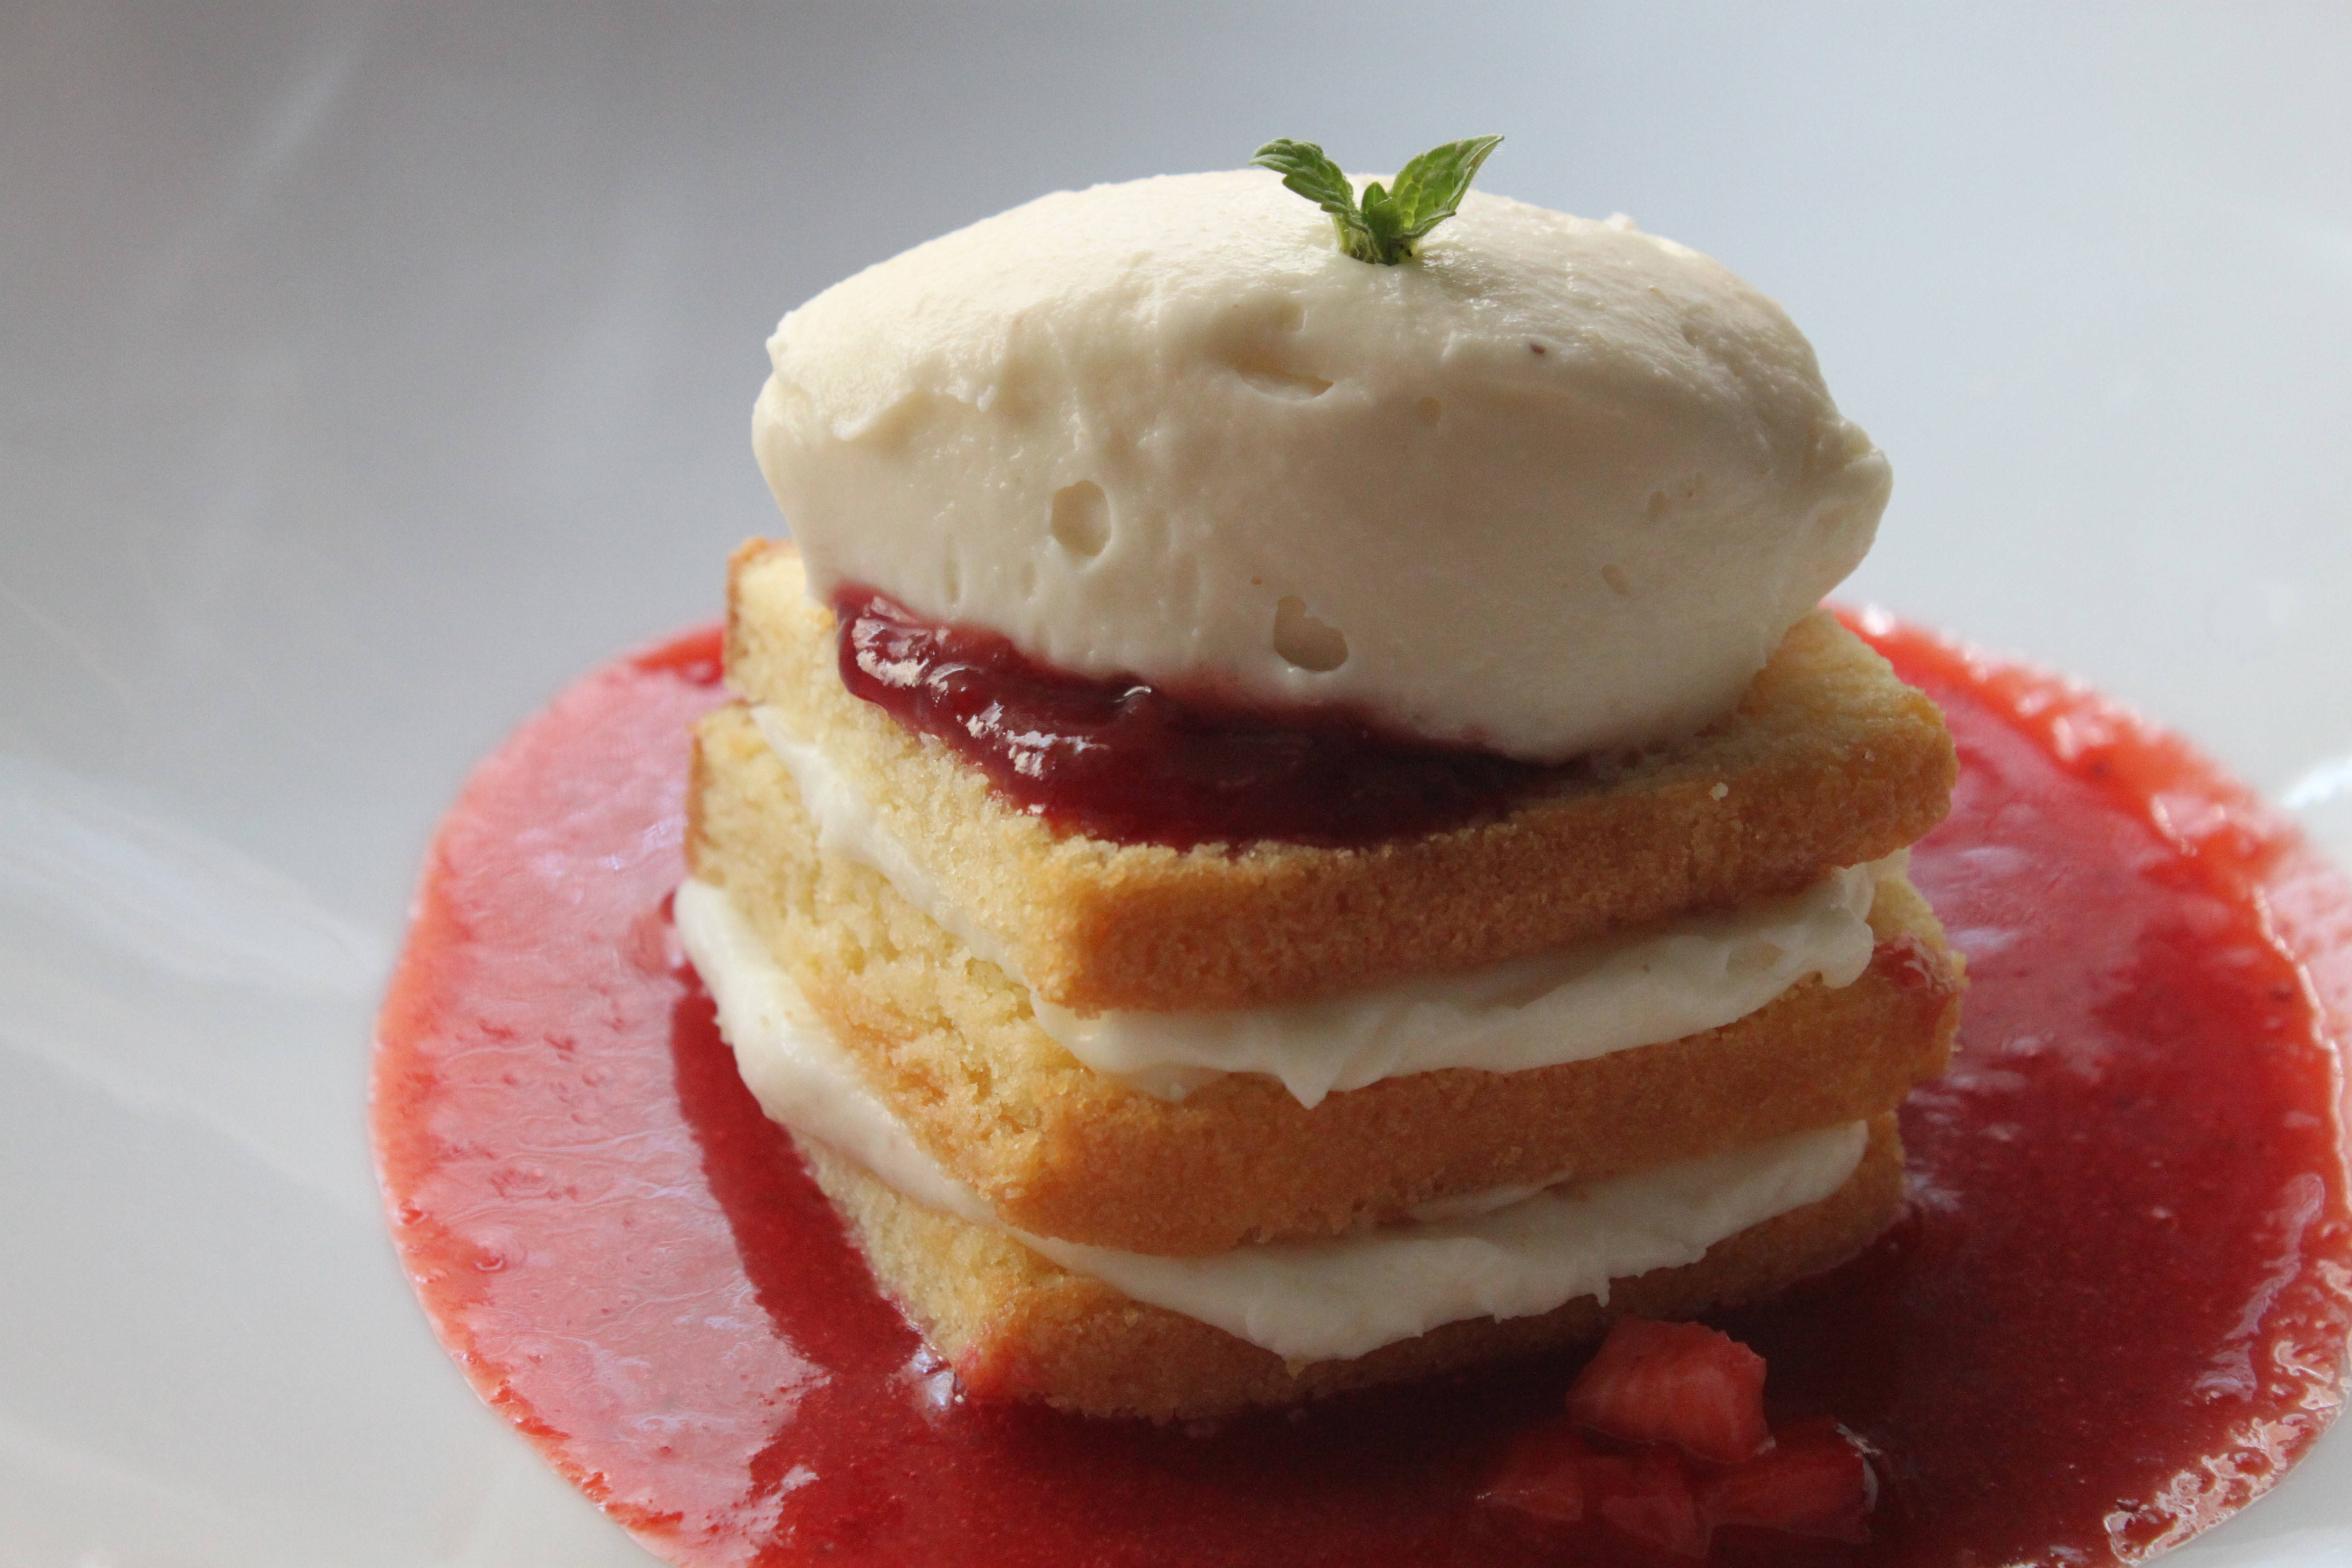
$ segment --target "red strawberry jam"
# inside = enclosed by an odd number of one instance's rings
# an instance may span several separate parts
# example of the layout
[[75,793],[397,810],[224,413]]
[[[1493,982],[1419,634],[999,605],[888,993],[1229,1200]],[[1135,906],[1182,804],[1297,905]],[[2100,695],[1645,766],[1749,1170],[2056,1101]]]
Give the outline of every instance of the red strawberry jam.
[[[380,1032],[373,1110],[380,1168],[399,1252],[442,1339],[484,1397],[647,1547],[680,1563],[978,1565],[1536,1564],[1610,1560],[1562,1546],[1561,1521],[1478,1501],[1520,1435],[1557,1420],[1580,1358],[1569,1355],[1202,1429],[1158,1428],[971,1403],[873,1288],[826,1206],[740,1083],[665,915],[681,865],[687,725],[719,696],[715,636],[706,633],[593,674],[520,731],[477,773],[436,839]],[[1914,1202],[1908,1218],[1852,1265],[1720,1324],[1768,1359],[1772,1426],[1833,1416],[1878,1458],[1881,1489],[1864,1545],[1725,1524],[1711,1533],[1714,1563],[2118,1563],[2184,1538],[2244,1504],[2311,1444],[2339,1405],[2352,1250],[2343,1162],[2338,1044],[2352,1009],[2352,892],[2242,791],[2179,744],[2055,679],[1970,658],[1877,621],[1862,628],[1947,710],[1963,760],[1953,818],[1917,848],[1914,874],[1969,958],[1973,990],[1953,1071],[1906,1109]],[[1620,1531],[1630,1562],[1684,1561]],[[1658,1512],[1633,1488],[1617,1512]]]
[[1467,747],[1435,745],[1390,734],[1341,708],[1270,711],[1172,694],[1141,679],[1096,680],[1037,665],[996,632],[925,621],[879,593],[850,586],[835,595],[843,684],[918,731],[938,736],[987,773],[1001,794],[1058,827],[1125,841],[1174,845],[1274,839],[1320,845],[1360,845],[1468,823],[1504,811],[1515,799],[1560,773]]

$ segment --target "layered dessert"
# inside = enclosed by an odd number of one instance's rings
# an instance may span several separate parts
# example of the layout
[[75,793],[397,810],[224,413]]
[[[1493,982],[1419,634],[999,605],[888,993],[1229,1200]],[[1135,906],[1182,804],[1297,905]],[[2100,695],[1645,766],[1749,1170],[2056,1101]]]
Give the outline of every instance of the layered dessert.
[[1943,1064],[1958,1016],[1959,966],[1905,874],[1905,849],[1946,814],[1955,762],[1937,710],[1816,605],[1867,549],[1888,489],[1885,460],[1831,402],[1806,342],[1780,310],[1713,261],[1640,232],[1474,194],[1400,266],[1361,260],[1268,172],[1165,178],[1047,197],[869,268],[784,318],[754,440],[793,542],[747,544],[730,571],[726,704],[698,728],[678,926],[749,1086],[795,1143],[887,1293],[977,1394],[1166,1420],[1290,1401],[1593,1336],[1618,1314],[1681,1316],[1762,1296],[1848,1258],[1888,1225],[1903,1196],[1895,1106]]

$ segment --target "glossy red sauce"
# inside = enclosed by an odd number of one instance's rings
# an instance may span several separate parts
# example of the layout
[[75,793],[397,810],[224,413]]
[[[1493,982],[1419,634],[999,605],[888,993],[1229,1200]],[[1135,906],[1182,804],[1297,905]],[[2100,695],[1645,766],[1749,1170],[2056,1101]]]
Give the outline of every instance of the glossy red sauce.
[[[686,726],[718,697],[716,637],[705,634],[592,675],[520,731],[479,771],[440,833],[381,1030],[373,1100],[379,1162],[399,1249],[439,1333],[481,1394],[646,1546],[681,1563],[1087,1564],[1548,1564],[1640,1560],[1474,1503],[1511,1435],[1559,1409],[1574,1356],[1191,1432],[958,1403],[953,1382],[871,1288],[829,1212],[740,1084],[664,912],[680,862]],[[1861,1259],[1772,1305],[1720,1321],[1769,1359],[1773,1420],[1833,1414],[1878,1450],[1885,1490],[1867,1548],[1722,1531],[1718,1563],[2108,1563],[2180,1538],[2243,1504],[2311,1442],[2338,1405],[2351,1247],[2339,1136],[2338,1031],[2352,1014],[2352,893],[2241,790],[2184,749],[2080,690],[1876,623],[1864,628],[1948,713],[1964,761],[1953,818],[1916,851],[1916,874],[1971,962],[1973,986],[1955,1069],[1906,1108],[1915,1210]]]
[[996,632],[924,621],[882,594],[850,586],[835,595],[840,672],[845,687],[917,730],[938,736],[987,773],[1002,794],[1063,830],[1176,847],[1266,838],[1321,845],[1356,845],[1463,824],[1495,814],[1557,772],[1466,747],[1438,746],[1387,734],[1360,716],[1335,708],[1270,711],[1175,696],[1142,679],[1096,680],[1034,663]]

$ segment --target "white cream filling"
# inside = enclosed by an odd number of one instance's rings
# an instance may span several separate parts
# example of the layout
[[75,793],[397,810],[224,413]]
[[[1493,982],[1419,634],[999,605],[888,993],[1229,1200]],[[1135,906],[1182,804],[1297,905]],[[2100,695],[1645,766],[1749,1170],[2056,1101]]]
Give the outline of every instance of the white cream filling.
[[1100,1279],[1133,1299],[1194,1317],[1295,1362],[1354,1357],[1455,1320],[1537,1314],[1586,1294],[1606,1302],[1611,1280],[1696,1261],[1716,1241],[1834,1193],[1853,1173],[1868,1140],[1863,1122],[1817,1131],[1571,1189],[1496,1193],[1431,1205],[1422,1221],[1327,1240],[1253,1246],[1202,1258],[1145,1256],[1042,1237],[1003,1225],[976,1193],[944,1172],[870,1089],[722,890],[690,879],[678,889],[674,909],[680,937],[709,991],[747,1084],[770,1117],[844,1153],[916,1203],[1005,1232],[1066,1269]]
[[[1879,875],[1899,873],[1900,857],[1838,870],[1801,893],[1724,912],[1685,917],[1625,936],[1583,943],[1480,969],[1290,1006],[1178,1014],[1118,1011],[1086,1016],[1032,995],[1036,1024],[1088,1068],[1171,1100],[1223,1073],[1262,1073],[1279,1079],[1302,1106],[1389,1078],[1455,1067],[1511,1073],[1685,1037],[1738,1021],[1814,973],[1833,989],[1852,984],[1866,969],[1875,942],[1868,920]],[[911,857],[817,748],[795,740],[764,705],[752,710],[764,739],[794,777],[823,847],[874,868],[929,918],[1017,980],[1004,943],[972,920]]]

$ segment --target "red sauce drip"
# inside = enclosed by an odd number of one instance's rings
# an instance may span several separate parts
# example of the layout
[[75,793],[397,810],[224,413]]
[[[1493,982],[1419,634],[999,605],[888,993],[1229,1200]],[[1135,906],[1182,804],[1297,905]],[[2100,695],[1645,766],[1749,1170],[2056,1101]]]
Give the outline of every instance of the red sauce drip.
[[[380,1166],[399,1251],[440,1334],[481,1394],[646,1545],[679,1563],[1088,1564],[1607,1564],[1615,1547],[1561,1537],[1474,1501],[1513,1435],[1557,1412],[1580,1358],[1566,1355],[1189,1433],[956,1401],[953,1380],[875,1292],[826,1206],[741,1086],[665,915],[681,865],[686,726],[720,696],[713,634],[595,673],[486,762],[439,834],[379,1037],[373,1113]],[[1719,1325],[1768,1356],[1772,1421],[1835,1415],[1882,1454],[1883,1497],[1866,1548],[1719,1531],[1718,1564],[2111,1563],[2178,1540],[2244,1504],[2311,1443],[2338,1406],[2352,1246],[2341,1152],[2337,1042],[2352,1012],[2352,891],[2234,784],[2178,743],[2053,678],[1988,664],[1881,621],[1864,627],[1948,711],[1964,763],[1952,819],[1916,850],[1914,872],[1970,960],[1973,985],[1954,1071],[1906,1109],[1915,1205],[1898,1228],[1850,1266]]]
[[1003,795],[1062,830],[1174,847],[1269,839],[1329,846],[1362,845],[1489,817],[1558,772],[1471,748],[1436,745],[1388,734],[1360,715],[1331,708],[1255,709],[1179,697],[1139,679],[1094,679],[1036,664],[995,632],[926,621],[882,594],[850,585],[835,595],[840,673],[846,689],[917,730],[940,738],[985,772]]

